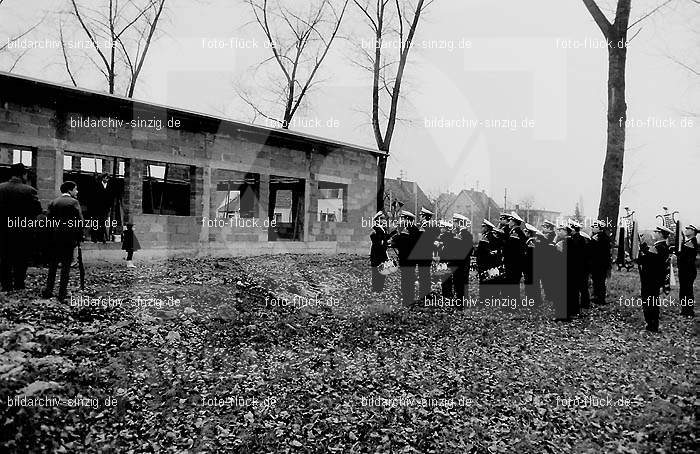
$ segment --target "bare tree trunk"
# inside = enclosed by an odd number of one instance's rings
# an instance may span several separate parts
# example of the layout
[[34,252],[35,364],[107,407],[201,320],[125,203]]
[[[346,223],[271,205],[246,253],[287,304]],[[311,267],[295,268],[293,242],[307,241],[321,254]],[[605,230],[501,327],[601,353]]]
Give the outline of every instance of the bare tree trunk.
[[625,125],[627,105],[625,99],[625,85],[626,47],[620,48],[616,44],[609,49],[608,86],[607,144],[606,155],[603,170],[601,195],[598,215],[599,219],[609,220],[613,225],[613,231],[616,231],[620,202],[625,146]]

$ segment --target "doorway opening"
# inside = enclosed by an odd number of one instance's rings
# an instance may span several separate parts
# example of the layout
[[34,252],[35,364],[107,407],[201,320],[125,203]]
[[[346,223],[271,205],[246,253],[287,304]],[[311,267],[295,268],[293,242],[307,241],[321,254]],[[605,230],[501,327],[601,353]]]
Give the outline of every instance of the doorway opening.
[[305,194],[305,180],[292,177],[276,176],[272,175],[270,179],[269,194],[268,217],[270,224],[268,231],[268,241],[303,241],[304,220],[305,206],[304,202]]

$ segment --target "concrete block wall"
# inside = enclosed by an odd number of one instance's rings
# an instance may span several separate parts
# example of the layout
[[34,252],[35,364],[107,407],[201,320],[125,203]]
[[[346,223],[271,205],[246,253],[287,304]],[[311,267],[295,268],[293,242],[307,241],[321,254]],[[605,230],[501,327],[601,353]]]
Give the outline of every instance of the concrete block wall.
[[[241,253],[270,253],[294,251],[366,251],[369,231],[361,225],[362,217],[369,218],[374,213],[376,157],[368,152],[339,145],[334,148],[297,138],[286,147],[278,136],[273,144],[263,136],[250,133],[251,127],[224,125],[216,131],[166,127],[168,115],[177,115],[177,111],[141,105],[130,111],[114,104],[129,102],[73,89],[68,97],[65,88],[53,88],[47,83],[49,94],[33,95],[27,91],[21,96],[0,94],[0,143],[33,148],[39,195],[44,205],[57,196],[62,179],[64,153],[121,158],[125,160],[125,192],[122,200],[125,213],[132,222],[143,248],[192,249],[211,252],[217,250]],[[260,227],[204,228],[201,219],[215,216],[215,185],[219,173],[228,170],[258,173],[260,180],[257,218]],[[142,200],[144,170],[146,161],[164,162],[191,166],[190,216],[173,216],[144,214]],[[272,175],[300,178],[306,182],[305,207],[305,243],[268,242],[267,229],[262,225],[267,218],[269,198],[269,182]],[[348,185],[346,219],[342,222],[317,222],[318,182],[328,177]],[[120,127],[81,127],[74,120],[88,117],[92,119],[121,119],[126,122]],[[131,118],[154,118],[162,120],[162,129],[128,126]],[[202,124],[212,123],[210,117],[202,116]],[[85,98],[75,102],[72,96]]]

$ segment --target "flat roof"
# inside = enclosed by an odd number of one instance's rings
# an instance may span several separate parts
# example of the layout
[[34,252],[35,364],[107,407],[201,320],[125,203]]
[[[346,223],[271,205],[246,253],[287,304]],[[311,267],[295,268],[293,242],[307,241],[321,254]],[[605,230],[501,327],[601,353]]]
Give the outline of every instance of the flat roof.
[[0,83],[6,90],[10,84],[25,84],[36,88],[51,89],[61,92],[88,97],[94,97],[122,104],[126,103],[138,106],[142,108],[166,110],[181,116],[194,118],[210,122],[216,122],[239,131],[299,142],[304,141],[337,148],[339,147],[369,153],[373,155],[384,155],[388,153],[372,148],[366,147],[282,128],[273,128],[234,120],[223,117],[185,109],[143,101],[133,98],[101,92],[94,90],[76,87],[70,85],[51,82],[26,76],[0,71]]

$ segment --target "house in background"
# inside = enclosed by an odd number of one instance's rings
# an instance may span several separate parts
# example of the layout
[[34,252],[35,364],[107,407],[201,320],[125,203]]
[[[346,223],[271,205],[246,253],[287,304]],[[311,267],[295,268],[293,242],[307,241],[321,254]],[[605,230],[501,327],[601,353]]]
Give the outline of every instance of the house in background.
[[403,209],[412,212],[417,215],[423,207],[435,213],[435,207],[434,205],[416,182],[407,181],[400,178],[394,179],[385,178],[385,209],[389,210],[392,201],[397,200],[403,203]]
[[479,232],[480,226],[483,219],[487,219],[493,222],[497,220],[502,208],[484,191],[471,190],[463,190],[458,193],[444,193],[439,196],[437,202],[437,215],[441,218],[450,219],[454,213],[458,213],[464,215],[472,221],[471,231],[473,235]]

